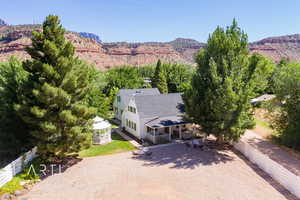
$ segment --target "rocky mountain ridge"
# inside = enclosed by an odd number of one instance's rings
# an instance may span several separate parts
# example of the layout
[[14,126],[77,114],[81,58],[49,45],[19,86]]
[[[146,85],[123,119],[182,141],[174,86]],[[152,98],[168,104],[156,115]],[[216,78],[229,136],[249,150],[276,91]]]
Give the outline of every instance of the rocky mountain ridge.
[[4,20],[0,19],[0,26],[7,26],[8,25]]
[[[115,66],[128,65],[133,65],[137,66],[153,64],[159,59],[165,62],[189,64],[193,65],[195,64],[193,58],[196,52],[205,46],[205,44],[192,39],[178,38],[169,42],[156,42],[134,43],[121,42],[109,43],[100,43],[94,36],[87,34],[83,34],[72,32],[66,32],[66,38],[72,42],[76,48],[76,53],[80,58],[84,59],[93,64],[99,69],[104,70]],[[0,27],[0,61],[6,60],[12,55],[16,55],[24,59],[29,57],[25,51],[25,47],[31,44],[30,39],[32,30],[39,30],[41,25],[25,25],[9,26],[5,25]],[[268,38],[255,42],[249,44],[249,49],[253,52],[258,52],[275,60],[278,61],[283,57],[289,58],[291,60],[300,60],[300,34],[292,35]]]

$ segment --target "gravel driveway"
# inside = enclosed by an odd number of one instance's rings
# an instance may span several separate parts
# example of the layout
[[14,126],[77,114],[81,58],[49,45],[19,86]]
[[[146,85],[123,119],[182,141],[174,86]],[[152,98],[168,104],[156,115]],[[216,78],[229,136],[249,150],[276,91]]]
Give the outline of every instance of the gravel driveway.
[[186,200],[202,199],[205,200],[220,200],[224,199],[229,200],[264,200],[268,199],[277,200],[286,198],[277,190],[268,182],[257,173],[243,160],[234,153],[230,151],[208,152],[188,148],[181,144],[175,144],[171,146],[160,147],[153,149],[153,154],[151,159],[133,159],[130,152],[123,153],[112,155],[86,158],[63,173],[51,176],[35,186],[30,192],[21,198],[31,200],[87,200],[91,199],[108,200],[169,200],[173,199]]

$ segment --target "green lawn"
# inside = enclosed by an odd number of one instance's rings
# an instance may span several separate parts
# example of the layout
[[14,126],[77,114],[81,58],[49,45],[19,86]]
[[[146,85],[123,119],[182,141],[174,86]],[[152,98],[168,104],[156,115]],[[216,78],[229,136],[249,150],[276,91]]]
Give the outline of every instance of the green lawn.
[[117,153],[134,150],[135,148],[130,142],[122,138],[119,134],[115,133],[112,133],[112,142],[108,144],[104,145],[94,145],[87,149],[80,152],[79,153],[79,157],[83,158],[84,157],[90,157],[95,156],[112,154]]
[[[19,190],[23,189],[23,186],[21,184],[21,182],[25,182],[24,181],[33,183],[38,180],[39,180],[40,177],[36,174],[33,173],[30,169],[30,165],[28,165],[22,172],[13,177],[13,179],[1,187],[0,188],[0,198],[3,194],[7,193],[12,194],[17,190]],[[35,169],[39,169],[41,161],[39,160],[41,159],[36,158],[30,163],[34,168]]]
[[268,129],[272,130],[272,129],[269,123],[258,118],[255,118],[255,122],[256,124]]

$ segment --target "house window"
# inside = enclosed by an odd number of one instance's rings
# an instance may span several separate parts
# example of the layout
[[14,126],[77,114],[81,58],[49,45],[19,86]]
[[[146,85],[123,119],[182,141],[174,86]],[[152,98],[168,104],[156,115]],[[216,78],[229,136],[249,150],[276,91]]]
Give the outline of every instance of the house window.
[[121,102],[121,97],[119,96],[117,96],[117,102]]
[[129,106],[128,107],[128,111],[133,112],[131,113],[136,113],[136,108]]
[[151,132],[153,130],[151,128],[147,126],[147,132]]
[[136,131],[136,123],[133,122],[127,119],[126,120],[126,126]]

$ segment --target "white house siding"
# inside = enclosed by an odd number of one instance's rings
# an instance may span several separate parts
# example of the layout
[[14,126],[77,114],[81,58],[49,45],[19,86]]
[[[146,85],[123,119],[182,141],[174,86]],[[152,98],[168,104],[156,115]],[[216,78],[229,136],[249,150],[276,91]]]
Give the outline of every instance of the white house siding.
[[146,138],[147,132],[147,128],[145,124],[147,122],[153,118],[149,118],[151,119],[141,119],[140,122],[140,132],[141,138]]
[[[114,99],[113,107],[115,108],[113,108],[115,113],[115,117],[120,120],[122,119],[122,115],[121,111],[124,111],[126,106],[124,103],[124,102],[123,98],[127,98],[129,97],[120,96],[121,100],[122,101],[118,102],[117,97]],[[117,110],[115,109],[116,107],[117,109]]]
[[[137,112],[137,108],[135,102],[131,99],[128,104],[124,110],[122,117],[122,127],[125,127],[126,132],[127,131],[136,137],[140,139],[141,138],[140,131],[140,122],[139,117]],[[126,119],[127,119],[135,123],[136,125],[136,130],[133,129],[127,126],[126,125]],[[128,110],[128,106],[130,106],[134,108],[136,108],[136,113],[134,113]]]
[[113,107],[114,113],[116,118],[120,120],[121,120],[121,116],[119,114],[119,109],[121,105],[120,104],[117,100],[117,98],[114,99]]

